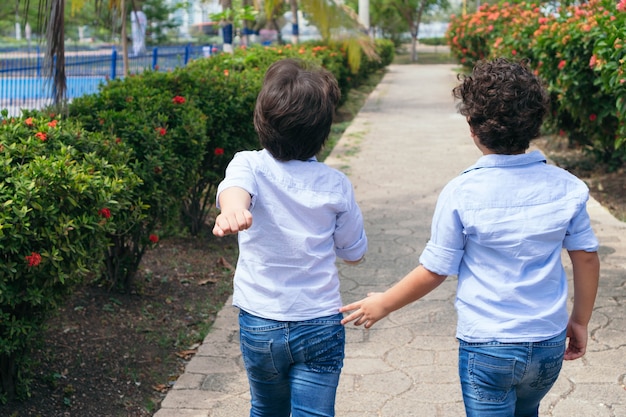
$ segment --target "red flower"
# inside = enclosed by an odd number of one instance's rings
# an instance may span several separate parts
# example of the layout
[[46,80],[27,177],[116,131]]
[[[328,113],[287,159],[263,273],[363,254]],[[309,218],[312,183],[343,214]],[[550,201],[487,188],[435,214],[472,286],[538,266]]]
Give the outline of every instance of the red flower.
[[226,68],[223,72],[225,76],[229,76],[229,70],[227,69]]
[[28,263],[28,267],[35,267],[39,265],[41,261],[41,255],[35,252],[31,252],[31,255],[25,257],[25,259]]
[[565,60],[561,60],[558,65],[558,69],[561,70],[566,66],[566,62]]
[[117,137],[115,140],[116,145],[117,144],[121,143],[122,139],[121,141],[121,138]]
[[589,115],[589,120],[593,122],[594,121],[597,119],[597,115],[592,113],[592,114]]
[[224,154],[224,150],[225,149],[217,147],[219,148],[215,148],[214,153],[214,155],[219,156]]
[[159,135],[164,136],[166,135],[167,131],[165,128],[161,127],[155,129],[158,133]]
[[626,11],[626,0],[621,0],[617,5],[617,10],[620,11]]
[[149,240],[153,243],[157,243],[159,241],[159,237],[158,236],[154,234],[150,234],[149,236]]
[[24,123],[28,126],[33,126],[33,119],[34,118],[30,117],[26,119],[25,118]]
[[173,102],[177,104],[181,104],[185,103],[186,99],[184,97],[180,96],[175,96],[172,100]]
[[35,134],[35,138],[36,137],[42,141],[46,141],[47,140],[47,136],[46,133],[42,132],[38,132]]
[[100,216],[106,218],[104,219],[108,219],[112,216],[111,215],[110,209],[106,208],[103,208],[99,210],[98,213]]
[[53,128],[56,127],[56,126],[58,122],[57,120],[53,120],[48,123],[48,126]]

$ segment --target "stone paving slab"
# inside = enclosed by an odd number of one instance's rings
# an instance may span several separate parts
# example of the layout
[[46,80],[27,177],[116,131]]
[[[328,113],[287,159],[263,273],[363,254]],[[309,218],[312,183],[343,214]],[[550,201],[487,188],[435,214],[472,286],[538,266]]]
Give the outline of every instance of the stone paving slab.
[[[346,172],[353,182],[357,198],[364,215],[370,246],[365,262],[353,267],[339,262],[343,300],[348,302],[359,299],[371,291],[381,291],[394,283],[417,265],[419,256],[430,234],[430,221],[437,197],[443,186],[481,155],[471,141],[465,119],[456,112],[450,91],[456,82],[454,65],[392,66],[325,162]],[[461,392],[457,372],[456,314],[453,306],[456,278],[450,276],[440,287],[423,299],[392,314],[369,331],[348,325],[345,363],[335,405],[338,417],[422,417],[464,416]],[[590,327],[591,336],[587,355],[580,360],[565,363],[559,379],[542,404],[539,415],[554,417],[626,417],[626,224],[616,220],[599,204],[592,200],[588,209],[601,244],[602,277],[596,306]],[[249,393],[238,345],[237,310],[227,305],[219,314],[212,330],[162,403],[154,417],[241,417],[249,415]]]

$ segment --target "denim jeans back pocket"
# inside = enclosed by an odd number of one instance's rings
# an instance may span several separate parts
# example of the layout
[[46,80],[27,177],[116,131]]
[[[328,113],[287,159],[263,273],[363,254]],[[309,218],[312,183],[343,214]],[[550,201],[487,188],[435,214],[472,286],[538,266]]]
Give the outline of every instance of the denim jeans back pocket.
[[261,381],[268,381],[274,378],[279,374],[276,368],[272,352],[272,345],[273,341],[265,336],[265,332],[252,332],[244,329],[240,329],[240,346],[242,353],[244,364],[247,372],[250,377]]
[[474,391],[474,395],[482,401],[493,402],[503,402],[514,384],[516,360],[511,358],[500,358],[475,352],[468,354],[468,367],[471,385]]
[[339,324],[337,325],[322,325],[316,328],[315,334],[310,334],[308,339],[303,341],[303,348],[306,364],[312,371],[322,373],[339,373],[343,366],[343,361],[345,350],[345,329],[343,325]]

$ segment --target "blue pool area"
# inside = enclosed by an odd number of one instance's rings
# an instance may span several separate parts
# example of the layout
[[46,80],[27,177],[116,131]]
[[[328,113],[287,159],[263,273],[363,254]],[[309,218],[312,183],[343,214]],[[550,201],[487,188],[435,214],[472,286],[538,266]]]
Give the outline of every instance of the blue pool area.
[[[0,53],[0,110],[7,109],[10,115],[19,115],[22,109],[40,109],[52,104],[54,94],[51,80],[44,76],[45,66],[45,56],[37,49],[36,53],[29,50]],[[125,72],[122,56],[114,46],[111,50],[96,50],[67,52],[65,59],[65,69],[67,88],[66,96],[68,100],[88,94],[97,93],[101,85],[109,79],[120,78]],[[208,57],[218,49],[215,45],[157,46],[143,54],[128,57],[128,74],[138,74],[149,69],[160,71],[171,71],[176,68],[183,67],[192,60]]]
[[[15,104],[12,101],[36,100],[47,99],[51,97],[52,82],[48,79],[43,77],[11,77],[9,78],[0,78],[0,97],[5,98],[2,101],[9,105]],[[101,84],[106,82],[106,77],[102,76],[86,76],[82,77],[67,77],[67,97],[78,97],[87,94],[92,94],[97,92]]]

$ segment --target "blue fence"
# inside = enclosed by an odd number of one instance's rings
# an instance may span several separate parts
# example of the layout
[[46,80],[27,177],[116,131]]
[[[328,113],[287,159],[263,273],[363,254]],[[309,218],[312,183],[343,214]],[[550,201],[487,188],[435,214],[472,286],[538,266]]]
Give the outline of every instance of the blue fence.
[[[18,115],[21,109],[40,109],[52,103],[54,94],[52,82],[44,73],[44,55],[38,48],[0,52],[0,109],[8,109],[10,115]],[[83,95],[97,92],[101,84],[110,79],[123,77],[123,56],[118,47],[102,50],[66,51],[65,64],[67,83],[67,96],[69,100]],[[165,46],[155,47],[143,54],[129,56],[128,69],[130,74],[136,74],[148,69],[167,71],[186,65],[190,60],[208,56],[217,51],[214,45]]]

